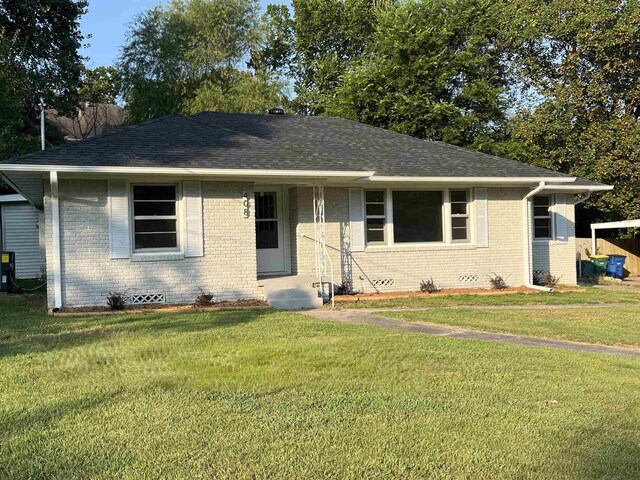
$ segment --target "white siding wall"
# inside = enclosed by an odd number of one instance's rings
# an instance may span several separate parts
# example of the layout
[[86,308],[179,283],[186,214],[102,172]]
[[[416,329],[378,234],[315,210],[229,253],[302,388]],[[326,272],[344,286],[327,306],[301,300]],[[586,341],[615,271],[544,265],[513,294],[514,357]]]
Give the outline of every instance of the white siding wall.
[[43,273],[44,261],[40,243],[39,220],[39,212],[30,204],[26,202],[14,202],[2,204],[2,249],[15,252],[16,256],[16,278],[21,279],[38,277]]

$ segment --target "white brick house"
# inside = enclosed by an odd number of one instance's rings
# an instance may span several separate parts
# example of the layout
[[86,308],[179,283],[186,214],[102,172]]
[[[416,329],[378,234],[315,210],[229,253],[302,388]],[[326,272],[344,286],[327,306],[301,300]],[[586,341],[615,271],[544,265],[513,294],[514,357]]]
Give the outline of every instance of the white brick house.
[[294,282],[281,284],[296,295],[296,278],[304,291],[317,282],[320,291],[329,292],[328,285],[347,283],[360,292],[417,290],[421,280],[431,278],[442,287],[487,287],[492,272],[505,277],[510,285],[530,285],[535,271],[561,276],[563,283],[575,284],[574,205],[588,195],[611,187],[437,142],[429,142],[336,118],[204,113],[194,117],[170,116],[82,141],[0,163],[0,170],[7,181],[44,210],[49,301],[50,309],[105,304],[109,292],[126,292],[132,302],[191,303],[201,291],[211,292],[219,299],[250,299],[264,296],[264,277],[286,277]]

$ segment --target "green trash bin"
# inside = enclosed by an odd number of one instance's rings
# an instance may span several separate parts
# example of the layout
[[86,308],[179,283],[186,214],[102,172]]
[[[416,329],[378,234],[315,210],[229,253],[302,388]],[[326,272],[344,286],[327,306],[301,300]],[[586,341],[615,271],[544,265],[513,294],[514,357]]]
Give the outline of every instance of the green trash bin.
[[581,272],[581,276],[586,277],[592,277],[595,273],[595,266],[593,262],[589,260],[581,260],[580,262]]
[[609,255],[594,255],[590,257],[590,258],[594,265],[594,273],[599,276],[605,276]]

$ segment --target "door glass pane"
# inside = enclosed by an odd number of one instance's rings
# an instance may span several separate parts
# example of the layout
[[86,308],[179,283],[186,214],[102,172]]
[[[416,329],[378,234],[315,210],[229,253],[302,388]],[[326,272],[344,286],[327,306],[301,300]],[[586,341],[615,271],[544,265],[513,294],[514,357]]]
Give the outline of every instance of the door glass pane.
[[264,219],[273,219],[277,218],[276,211],[276,192],[264,192],[260,193],[255,193],[255,211],[257,220]]
[[276,220],[272,220],[268,221],[256,221],[256,245],[258,249],[272,249],[278,248],[278,225]]

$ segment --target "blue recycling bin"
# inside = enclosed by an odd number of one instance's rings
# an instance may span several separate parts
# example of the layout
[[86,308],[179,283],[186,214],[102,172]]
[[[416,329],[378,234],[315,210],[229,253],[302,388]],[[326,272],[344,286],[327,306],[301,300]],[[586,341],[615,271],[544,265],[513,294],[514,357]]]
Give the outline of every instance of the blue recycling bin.
[[610,255],[608,261],[606,269],[606,275],[615,278],[619,279],[623,279],[624,275],[624,267],[626,256],[618,255]]

